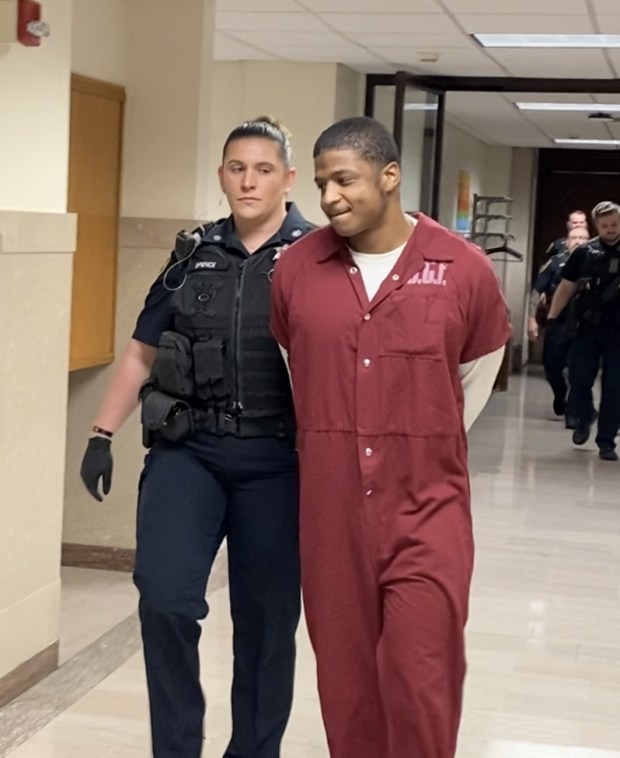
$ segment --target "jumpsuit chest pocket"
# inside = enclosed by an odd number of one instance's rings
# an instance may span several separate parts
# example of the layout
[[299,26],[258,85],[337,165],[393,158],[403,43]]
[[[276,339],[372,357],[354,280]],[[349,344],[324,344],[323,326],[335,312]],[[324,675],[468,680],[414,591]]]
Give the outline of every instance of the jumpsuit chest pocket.
[[386,328],[381,341],[381,353],[386,356],[393,355],[410,356],[437,361],[441,360],[444,353],[444,324],[442,303],[437,302],[437,298],[399,291],[390,298],[390,308],[386,315]]
[[386,425],[386,430],[395,433],[420,437],[451,436],[459,433],[460,421],[446,354],[447,301],[443,298],[399,291],[392,296],[393,309],[386,315],[386,325],[381,340],[382,381],[380,391],[381,417]]

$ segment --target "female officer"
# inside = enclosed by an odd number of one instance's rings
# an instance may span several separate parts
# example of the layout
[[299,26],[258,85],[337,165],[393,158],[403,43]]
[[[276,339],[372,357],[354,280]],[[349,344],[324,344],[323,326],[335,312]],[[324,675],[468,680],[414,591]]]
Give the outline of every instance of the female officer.
[[152,741],[154,758],[199,758],[202,752],[204,700],[199,680],[199,620],[207,617],[206,585],[219,545],[227,537],[231,610],[234,629],[233,734],[224,758],[277,758],[292,703],[296,630],[300,613],[298,553],[298,485],[292,403],[287,370],[278,347],[269,332],[271,274],[280,251],[312,228],[286,197],[295,179],[288,136],[277,123],[262,117],[236,127],[225,142],[219,178],[233,215],[183,238],[150,291],[131,340],[95,420],[80,473],[89,492],[98,500],[110,489],[112,468],[111,438],[142,398],[142,418],[149,451],[139,485],[135,582],[140,594],[139,608],[150,703]]

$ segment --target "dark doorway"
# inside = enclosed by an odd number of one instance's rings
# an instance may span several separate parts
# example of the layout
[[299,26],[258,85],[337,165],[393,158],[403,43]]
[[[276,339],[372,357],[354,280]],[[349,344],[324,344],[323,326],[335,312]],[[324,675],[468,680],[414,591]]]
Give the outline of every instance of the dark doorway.
[[[553,149],[540,149],[539,156],[538,183],[532,268],[531,272],[532,282],[544,259],[546,250],[552,241],[565,236],[567,215],[574,210],[583,210],[590,220],[591,209],[602,200],[620,201],[620,151]],[[596,231],[590,222],[590,233],[594,236]]]

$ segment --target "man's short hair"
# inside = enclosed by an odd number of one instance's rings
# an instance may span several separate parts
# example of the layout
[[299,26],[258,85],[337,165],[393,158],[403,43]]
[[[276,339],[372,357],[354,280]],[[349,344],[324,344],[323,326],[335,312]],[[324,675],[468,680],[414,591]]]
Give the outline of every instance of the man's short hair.
[[592,211],[592,219],[595,221],[602,217],[607,215],[616,214],[620,215],[620,205],[612,201],[602,201],[596,205]]
[[382,168],[391,163],[396,163],[400,166],[401,160],[398,147],[393,136],[385,126],[374,119],[367,117],[354,117],[341,120],[324,130],[316,141],[313,152],[314,159],[325,152],[333,150],[353,150],[364,160],[377,165]]

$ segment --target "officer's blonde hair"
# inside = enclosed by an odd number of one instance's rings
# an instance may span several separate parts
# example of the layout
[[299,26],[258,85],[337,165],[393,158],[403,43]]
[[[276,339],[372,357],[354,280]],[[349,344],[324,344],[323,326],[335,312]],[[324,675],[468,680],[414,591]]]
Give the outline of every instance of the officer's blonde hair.
[[592,217],[593,221],[597,221],[600,217],[612,214],[620,215],[620,205],[612,201],[602,201],[596,205],[592,211]]
[[293,166],[293,155],[291,143],[291,135],[287,128],[276,119],[269,116],[260,116],[252,120],[244,122],[231,131],[224,145],[223,154],[225,156],[228,148],[231,143],[240,139],[256,137],[265,138],[270,140],[278,144],[282,160],[286,168],[289,169]]

